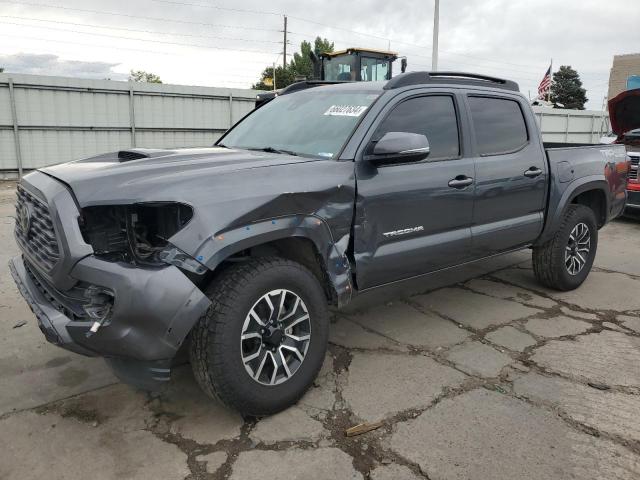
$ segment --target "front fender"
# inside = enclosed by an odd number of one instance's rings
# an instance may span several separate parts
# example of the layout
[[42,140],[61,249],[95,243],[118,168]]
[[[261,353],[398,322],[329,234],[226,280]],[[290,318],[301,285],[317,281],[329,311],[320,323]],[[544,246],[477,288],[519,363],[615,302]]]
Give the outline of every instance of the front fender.
[[[608,216],[610,199],[609,196],[609,186],[605,179],[600,175],[592,175],[579,178],[567,184],[560,183],[556,183],[551,190],[545,225],[541,235],[535,243],[539,245],[544,243],[551,239],[560,226],[563,217],[567,209],[575,197],[585,192],[592,190],[599,190],[603,192],[606,203],[605,207],[605,211]],[[562,185],[566,188],[561,189]]]
[[313,242],[323,261],[325,270],[338,300],[338,306],[342,306],[349,302],[353,291],[351,271],[346,251],[349,243],[349,234],[345,235],[341,238],[334,239],[329,227],[323,219],[314,215],[293,215],[262,220],[240,227],[219,231],[209,237],[204,241],[195,255],[197,259],[212,271],[224,260],[241,251],[277,240],[294,237],[305,238]]

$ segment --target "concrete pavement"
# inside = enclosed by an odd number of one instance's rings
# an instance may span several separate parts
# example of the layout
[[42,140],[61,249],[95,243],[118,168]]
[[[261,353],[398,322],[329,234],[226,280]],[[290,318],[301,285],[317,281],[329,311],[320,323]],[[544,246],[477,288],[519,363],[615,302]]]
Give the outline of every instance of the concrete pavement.
[[[535,283],[526,251],[474,266],[471,276],[440,289],[416,295],[333,315],[330,347],[320,376],[298,405],[267,419],[244,419],[209,400],[198,389],[187,366],[178,369],[166,392],[150,395],[118,383],[100,359],[87,359],[46,344],[32,315],[13,285],[5,262],[18,252],[12,239],[13,184],[0,184],[0,293],[0,479],[254,479],[468,479],[586,478],[631,479],[640,478],[640,222],[620,219],[601,231],[595,269],[580,290],[562,293],[550,291]],[[382,421],[381,428],[356,437],[345,437],[345,429],[358,423]]]

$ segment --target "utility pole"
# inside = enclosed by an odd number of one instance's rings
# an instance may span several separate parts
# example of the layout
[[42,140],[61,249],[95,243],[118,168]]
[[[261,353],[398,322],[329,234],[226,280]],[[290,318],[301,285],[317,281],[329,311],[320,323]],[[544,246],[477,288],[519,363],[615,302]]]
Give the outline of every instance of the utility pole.
[[439,26],[439,0],[435,0],[434,15],[433,39],[432,46],[432,71],[437,71],[438,67],[438,48]]
[[287,17],[288,16],[284,15],[284,28],[283,33],[284,31],[283,50],[283,68],[287,69],[286,68],[287,64]]

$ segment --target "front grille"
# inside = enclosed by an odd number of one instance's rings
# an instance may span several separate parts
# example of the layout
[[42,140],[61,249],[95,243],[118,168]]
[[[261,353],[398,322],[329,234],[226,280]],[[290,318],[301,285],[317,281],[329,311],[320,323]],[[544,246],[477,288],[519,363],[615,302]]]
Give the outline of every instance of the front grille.
[[19,185],[18,184],[17,192],[15,237],[20,247],[45,270],[50,271],[54,268],[60,258],[59,248],[50,212],[48,206],[38,198]]
[[628,175],[629,180],[638,180],[638,176],[640,160],[640,156],[630,156],[631,162],[631,168],[629,172],[629,177]]

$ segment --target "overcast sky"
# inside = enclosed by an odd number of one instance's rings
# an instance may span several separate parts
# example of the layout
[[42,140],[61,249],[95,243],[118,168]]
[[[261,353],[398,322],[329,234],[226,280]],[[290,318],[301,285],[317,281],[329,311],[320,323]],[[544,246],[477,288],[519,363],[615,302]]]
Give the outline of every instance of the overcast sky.
[[[430,69],[433,19],[433,0],[361,0],[355,1],[333,0],[313,1],[273,0],[269,2],[253,0],[40,0],[15,1],[0,0],[0,65],[5,71],[121,80],[126,79],[129,69],[142,69],[156,73],[167,83],[245,88],[255,82],[264,67],[276,61],[281,64],[283,15],[288,14],[289,52],[297,50],[300,42],[320,35],[334,41],[337,48],[355,46],[394,50],[408,57],[409,71]],[[640,5],[637,0],[442,0],[440,7],[440,69],[479,72],[517,80],[523,93],[533,95],[552,58],[554,67],[570,64],[581,74],[589,99],[588,108],[600,109],[606,92],[613,54],[640,52]]]

